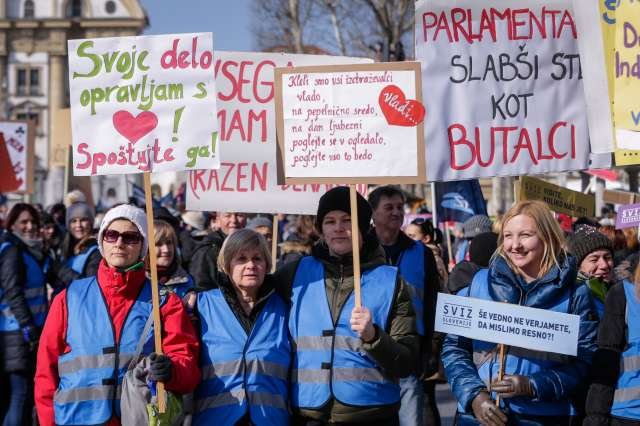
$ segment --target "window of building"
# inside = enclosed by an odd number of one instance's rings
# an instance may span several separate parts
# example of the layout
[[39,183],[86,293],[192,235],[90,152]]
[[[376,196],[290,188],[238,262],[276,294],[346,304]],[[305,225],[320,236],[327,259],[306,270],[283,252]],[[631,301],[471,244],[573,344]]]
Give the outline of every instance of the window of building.
[[116,9],[116,3],[112,0],[108,0],[105,4],[105,9],[108,14],[112,14],[115,13]]
[[70,0],[67,4],[66,16],[69,17],[82,17],[82,0]]
[[21,67],[17,68],[16,81],[17,81],[16,88],[16,95],[21,96],[38,96],[41,94],[40,81],[40,73],[38,68]]
[[25,0],[24,5],[24,18],[34,18],[35,16],[35,5],[33,0]]

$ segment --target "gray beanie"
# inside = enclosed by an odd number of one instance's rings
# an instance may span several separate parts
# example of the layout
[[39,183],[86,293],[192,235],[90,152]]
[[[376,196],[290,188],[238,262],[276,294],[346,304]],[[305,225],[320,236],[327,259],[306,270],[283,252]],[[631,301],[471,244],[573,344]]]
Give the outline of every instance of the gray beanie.
[[94,218],[94,214],[93,210],[87,203],[83,202],[77,202],[68,206],[66,210],[66,214],[65,223],[68,230],[71,220],[75,218],[89,218],[89,219],[93,227]]
[[147,220],[145,211],[135,206],[127,204],[123,204],[112,208],[105,215],[100,226],[98,237],[98,245],[100,252],[104,257],[102,240],[104,232],[112,222],[118,219],[125,219],[130,221],[137,227],[143,238],[141,254],[141,258],[146,255],[148,248]]
[[464,238],[469,239],[473,238],[481,233],[492,232],[492,224],[491,220],[488,216],[484,215],[474,215],[463,223]]
[[262,217],[255,217],[253,218],[247,223],[246,228],[253,230],[254,230],[259,227],[266,227],[272,230],[273,226],[273,221],[267,218],[268,217],[264,217],[260,216]]

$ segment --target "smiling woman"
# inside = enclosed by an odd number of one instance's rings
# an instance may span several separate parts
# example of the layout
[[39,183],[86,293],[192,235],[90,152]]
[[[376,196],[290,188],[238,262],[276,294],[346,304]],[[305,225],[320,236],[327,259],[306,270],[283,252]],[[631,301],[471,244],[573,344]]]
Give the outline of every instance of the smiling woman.
[[[589,288],[581,282],[576,283],[577,268],[575,259],[566,253],[564,235],[553,215],[545,203],[537,201],[523,201],[512,207],[504,216],[498,242],[499,246],[488,268],[477,272],[470,286],[461,291],[459,295],[500,302],[504,302],[580,316],[580,333],[576,358],[561,359],[542,352],[519,349],[509,350],[503,363],[505,373],[504,377],[496,377],[500,362],[495,344],[452,335],[446,337],[442,354],[447,378],[461,408],[457,414],[458,424],[489,424],[497,426],[524,423],[532,425],[571,425],[585,410],[578,398],[570,398],[586,381],[588,364],[595,349],[597,318],[593,305]],[[500,407],[495,404],[496,397],[500,397]]]

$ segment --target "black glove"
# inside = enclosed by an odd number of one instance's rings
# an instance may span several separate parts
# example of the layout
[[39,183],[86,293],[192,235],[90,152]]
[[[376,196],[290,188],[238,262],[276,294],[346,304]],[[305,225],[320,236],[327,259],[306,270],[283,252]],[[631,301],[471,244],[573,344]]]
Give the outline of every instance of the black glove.
[[27,326],[22,328],[22,333],[24,342],[28,345],[29,351],[34,352],[37,348],[39,340],[39,331],[36,327],[32,326]]
[[496,405],[488,393],[483,391],[478,394],[472,401],[472,408],[474,416],[482,425],[493,426],[506,426],[508,419],[506,415]]
[[493,382],[491,386],[491,391],[498,393],[499,396],[505,398],[510,398],[522,396],[529,397],[533,397],[534,393],[533,388],[529,379],[527,376],[517,375],[504,375],[502,380]]
[[172,371],[172,364],[170,358],[164,355],[158,354],[154,352],[148,356],[149,362],[149,379],[154,381],[161,382],[165,382],[170,380]]

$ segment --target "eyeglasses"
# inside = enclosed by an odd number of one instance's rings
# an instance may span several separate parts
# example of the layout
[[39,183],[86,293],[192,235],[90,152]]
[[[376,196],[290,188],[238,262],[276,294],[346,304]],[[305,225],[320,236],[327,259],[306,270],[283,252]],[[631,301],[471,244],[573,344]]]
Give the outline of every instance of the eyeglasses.
[[116,243],[119,238],[122,237],[122,242],[127,245],[134,245],[142,241],[142,235],[138,232],[129,231],[121,233],[115,230],[109,229],[104,232],[103,236],[103,240],[109,243]]

